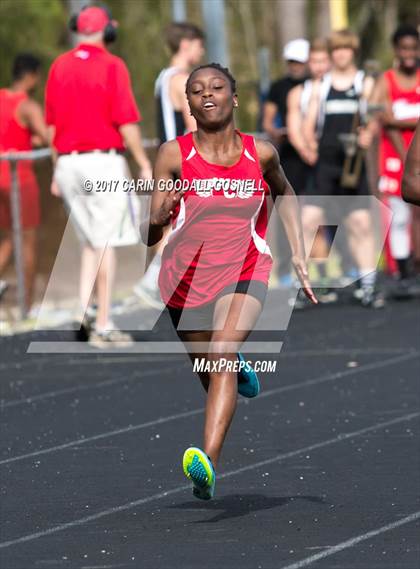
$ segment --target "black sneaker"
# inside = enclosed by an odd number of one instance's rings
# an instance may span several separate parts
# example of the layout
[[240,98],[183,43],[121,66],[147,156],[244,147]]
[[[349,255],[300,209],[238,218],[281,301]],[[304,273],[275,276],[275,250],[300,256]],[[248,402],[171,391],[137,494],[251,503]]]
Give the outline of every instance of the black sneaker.
[[360,301],[362,306],[369,308],[379,309],[384,308],[386,303],[384,297],[381,292],[377,290],[374,286],[361,287],[361,296]]
[[89,339],[94,326],[94,323],[96,318],[96,314],[94,310],[89,307],[86,311],[85,315],[81,318],[80,327],[76,332],[76,337],[77,341],[83,342],[87,342]]

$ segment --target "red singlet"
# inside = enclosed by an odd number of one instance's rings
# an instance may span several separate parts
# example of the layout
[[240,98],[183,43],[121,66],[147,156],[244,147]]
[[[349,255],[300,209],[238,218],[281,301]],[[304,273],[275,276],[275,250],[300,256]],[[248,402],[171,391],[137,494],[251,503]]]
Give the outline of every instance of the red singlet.
[[[413,89],[407,90],[403,90],[397,82],[394,70],[387,70],[384,75],[388,84],[388,91],[392,106],[393,116],[398,120],[417,120],[420,116],[420,70],[417,71],[417,84]],[[380,155],[380,173],[379,190],[388,195],[401,196],[401,184],[403,169],[403,163],[393,144],[386,133],[386,129],[382,129]],[[414,130],[407,129],[397,131],[401,133],[406,150],[407,149],[414,135]]]
[[[15,151],[27,151],[32,149],[31,142],[31,131],[19,123],[17,119],[17,110],[22,101],[27,100],[28,96],[25,92],[16,92],[6,89],[0,89],[0,153]],[[22,224],[23,228],[30,228],[38,226],[40,221],[39,188],[32,165],[32,161],[22,160],[17,163],[17,169],[20,191]],[[4,229],[11,229],[10,195],[11,181],[10,163],[6,161],[0,161],[0,227]]]
[[166,305],[177,308],[193,308],[213,301],[224,288],[244,280],[256,280],[267,284],[272,264],[271,252],[265,240],[268,218],[267,198],[269,189],[263,178],[253,137],[236,131],[241,135],[243,148],[239,161],[231,166],[215,165],[204,160],[195,147],[192,133],[177,137],[182,156],[181,181],[189,187],[181,199],[173,217],[172,232],[163,253],[159,281],[162,298]]

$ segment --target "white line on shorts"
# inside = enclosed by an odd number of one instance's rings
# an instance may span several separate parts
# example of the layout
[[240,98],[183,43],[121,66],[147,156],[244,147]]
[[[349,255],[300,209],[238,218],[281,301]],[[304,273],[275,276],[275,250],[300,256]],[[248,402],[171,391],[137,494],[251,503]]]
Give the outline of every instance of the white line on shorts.
[[[205,412],[205,408],[200,408],[193,410],[171,415],[136,425],[131,425],[122,428],[75,440],[69,442],[1,460],[0,461],[0,466],[27,459],[82,445],[91,442],[136,431],[175,420],[191,417]],[[285,392],[291,391],[354,375],[363,371],[369,371],[418,357],[418,353],[394,357],[388,360],[367,364],[358,368],[353,368],[299,383],[284,386],[261,393],[255,401]],[[240,399],[237,403],[242,403],[246,400]]]
[[[63,523],[56,526],[17,538],[5,541],[0,543],[0,549],[27,542],[59,532],[70,528],[77,527],[89,522],[97,520],[110,515],[129,510],[135,507],[176,494],[191,488],[191,484],[187,484],[156,494],[104,510],[98,512],[94,514],[68,522]],[[218,479],[228,478],[239,474],[278,462],[337,443],[343,442],[370,432],[415,419],[420,416],[420,412],[416,412],[399,417],[389,421],[383,422],[355,431],[347,433],[342,433],[335,437],[306,447],[285,453],[279,454],[271,458],[224,473],[218,476]]]
[[309,565],[319,560],[335,554],[345,549],[352,547],[357,544],[376,536],[399,527],[406,524],[420,519],[420,510],[401,519],[386,525],[340,543],[334,546],[329,547],[324,551],[306,558],[300,561],[282,567],[281,569],[300,569]]

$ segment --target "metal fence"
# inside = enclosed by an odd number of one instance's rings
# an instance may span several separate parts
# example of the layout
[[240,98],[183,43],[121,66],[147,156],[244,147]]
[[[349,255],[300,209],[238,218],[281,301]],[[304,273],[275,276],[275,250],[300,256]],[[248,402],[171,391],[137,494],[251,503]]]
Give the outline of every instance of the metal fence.
[[[15,151],[4,153],[0,153],[0,161],[9,161],[11,172],[11,188],[10,195],[14,256],[17,281],[17,297],[20,319],[26,319],[28,312],[28,308],[26,304],[25,275],[23,256],[22,221],[21,220],[21,203],[19,177],[17,171],[17,165],[19,161],[26,160],[36,161],[49,158],[51,157],[52,153],[50,148],[45,148],[29,151]],[[143,146],[146,148],[156,148],[159,143],[158,139],[143,139]]]

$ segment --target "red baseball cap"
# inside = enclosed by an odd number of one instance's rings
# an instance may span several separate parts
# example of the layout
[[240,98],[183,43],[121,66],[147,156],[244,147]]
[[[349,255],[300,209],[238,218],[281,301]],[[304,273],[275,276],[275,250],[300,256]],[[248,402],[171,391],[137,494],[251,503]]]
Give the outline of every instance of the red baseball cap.
[[96,6],[92,6],[82,10],[79,15],[77,19],[77,30],[79,33],[89,35],[104,30],[106,26],[110,21],[109,15],[106,10],[100,7]]

